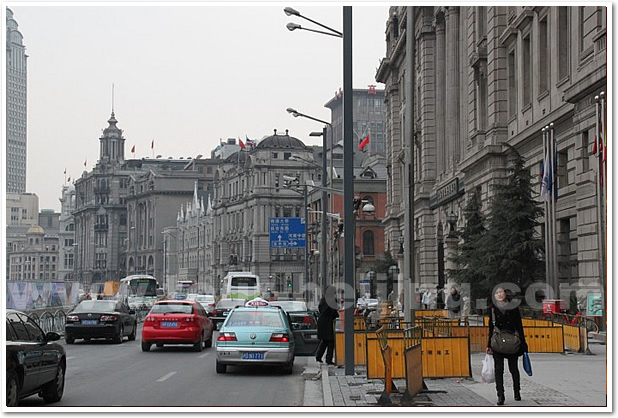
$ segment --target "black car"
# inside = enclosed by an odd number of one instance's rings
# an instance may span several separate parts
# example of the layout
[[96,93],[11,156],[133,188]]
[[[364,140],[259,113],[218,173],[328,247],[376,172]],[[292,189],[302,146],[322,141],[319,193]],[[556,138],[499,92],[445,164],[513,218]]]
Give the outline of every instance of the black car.
[[225,298],[218,301],[215,306],[214,310],[213,310],[211,319],[216,326],[220,325],[225,319],[231,310],[232,309],[238,306],[244,306],[246,299],[229,299]]
[[63,346],[54,342],[60,339],[60,335],[55,332],[49,332],[45,334],[38,324],[24,313],[7,308],[6,313],[6,404],[10,407],[18,406],[19,400],[37,393],[47,402],[51,403],[59,401],[63,397],[65,379],[66,363],[66,353]]
[[126,335],[131,341],[136,339],[137,325],[137,320],[134,310],[130,310],[128,306],[121,301],[111,300],[84,300],[77,305],[71,312],[67,314],[65,328],[65,339],[67,344],[73,344],[76,339],[87,339],[99,338],[112,339],[117,343],[121,343]]

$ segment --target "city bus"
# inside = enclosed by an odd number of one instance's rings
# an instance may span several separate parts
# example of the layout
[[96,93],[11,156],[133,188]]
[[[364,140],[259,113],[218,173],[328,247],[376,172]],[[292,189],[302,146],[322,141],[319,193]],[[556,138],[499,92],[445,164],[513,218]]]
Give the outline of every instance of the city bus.
[[251,300],[257,297],[261,296],[260,285],[260,281],[259,277],[251,272],[230,272],[224,277],[223,290],[223,298],[240,299]]
[[159,298],[157,291],[158,286],[157,281],[153,276],[141,274],[129,276],[120,280],[120,284],[118,292],[118,299],[123,301],[132,309],[137,309],[150,308]]

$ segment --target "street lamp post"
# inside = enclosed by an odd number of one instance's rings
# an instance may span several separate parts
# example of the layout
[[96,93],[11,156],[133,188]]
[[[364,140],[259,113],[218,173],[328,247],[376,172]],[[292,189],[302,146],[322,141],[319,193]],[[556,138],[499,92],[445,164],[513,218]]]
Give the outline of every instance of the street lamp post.
[[327,203],[328,205],[327,186],[327,158],[326,154],[327,144],[327,126],[330,126],[332,131],[332,125],[328,122],[321,120],[305,114],[301,113],[294,109],[290,108],[286,109],[286,111],[296,117],[302,117],[319,122],[324,123],[322,133],[311,133],[310,136],[322,136],[322,178],[322,221],[322,291],[325,291],[327,284],[327,250],[326,252],[327,238],[326,234],[327,228]]
[[353,219],[353,206],[354,190],[353,167],[354,157],[353,138],[352,58],[352,6],[343,6],[343,33],[337,31],[303,16],[297,10],[287,7],[283,10],[287,15],[300,17],[330,31],[330,33],[304,28],[296,24],[290,24],[286,27],[291,31],[301,29],[343,38],[343,129],[344,151],[344,228],[347,232],[344,236],[344,245],[345,257],[344,274],[345,282],[344,305],[345,375],[354,375],[354,310],[355,284],[354,279],[355,265]]

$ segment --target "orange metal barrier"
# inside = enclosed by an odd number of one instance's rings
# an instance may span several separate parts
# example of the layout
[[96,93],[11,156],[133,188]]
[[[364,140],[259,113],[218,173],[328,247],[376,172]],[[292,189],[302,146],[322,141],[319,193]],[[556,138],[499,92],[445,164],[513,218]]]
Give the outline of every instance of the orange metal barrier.
[[549,353],[564,353],[564,342],[563,327],[526,327],[524,331],[529,352],[535,352],[540,353],[544,352]]
[[404,351],[406,383],[406,389],[407,395],[413,398],[422,391],[423,387],[422,360],[421,330],[418,326],[413,328],[404,329]]
[[469,337],[447,337],[443,338],[424,338],[421,342],[422,349],[423,377],[430,377],[434,378],[441,377],[471,377],[471,372],[469,342]]
[[566,349],[574,350],[578,352],[584,352],[584,346],[582,343],[584,336],[587,340],[586,332],[586,328],[570,325],[563,325],[564,345]]
[[[391,352],[391,356],[392,378],[406,378],[406,373],[404,351],[404,329],[384,329],[384,334],[387,339]],[[385,377],[385,367],[380,348],[380,343],[379,338],[374,332],[373,335],[367,335],[367,378],[375,378],[380,379]]]
[[[367,349],[366,344],[367,336],[370,335],[375,337],[375,332],[355,331],[354,334],[354,364],[357,366],[362,365],[366,365]],[[345,363],[345,341],[344,332],[338,332],[335,333],[335,362],[337,366],[343,366]]]

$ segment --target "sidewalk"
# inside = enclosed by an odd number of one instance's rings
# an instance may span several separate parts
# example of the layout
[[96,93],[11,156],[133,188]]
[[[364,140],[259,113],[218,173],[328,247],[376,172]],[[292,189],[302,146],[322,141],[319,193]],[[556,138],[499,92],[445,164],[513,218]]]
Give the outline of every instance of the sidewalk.
[[[516,408],[522,412],[533,407],[587,407],[587,412],[592,407],[606,407],[607,401],[606,378],[607,374],[606,353],[606,346],[602,344],[591,344],[590,348],[592,355],[573,353],[560,354],[544,353],[530,353],[533,372],[533,376],[527,376],[520,365],[522,401],[517,402],[513,400],[512,382],[509,371],[505,371],[505,387],[506,401],[505,406],[496,406],[495,384],[484,384],[480,377],[484,353],[471,353],[472,378],[458,378],[424,379],[427,388],[412,400],[406,400],[400,392],[405,391],[405,379],[394,379],[393,383],[396,388],[390,396],[382,401],[391,401],[393,407],[475,407]],[[378,402],[384,390],[384,381],[380,379],[366,379],[365,366],[356,366],[354,376],[346,376],[344,369],[310,362],[304,373],[306,379],[304,406],[329,406],[338,407],[387,406]]]

